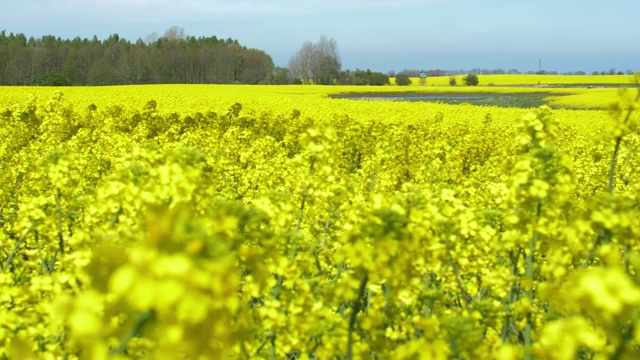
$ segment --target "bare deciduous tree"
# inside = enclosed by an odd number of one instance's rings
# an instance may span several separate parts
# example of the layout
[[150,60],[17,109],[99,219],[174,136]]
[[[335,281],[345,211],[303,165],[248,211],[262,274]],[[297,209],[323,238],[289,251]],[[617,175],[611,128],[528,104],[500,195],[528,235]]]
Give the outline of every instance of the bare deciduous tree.
[[184,28],[176,26],[172,26],[165,31],[163,37],[164,38],[171,41],[183,40],[187,37],[186,36]]
[[292,77],[301,79],[303,83],[308,84],[312,82],[316,84],[331,84],[338,76],[341,65],[336,41],[323,35],[317,43],[305,42],[302,47],[291,59],[289,63],[289,71]]

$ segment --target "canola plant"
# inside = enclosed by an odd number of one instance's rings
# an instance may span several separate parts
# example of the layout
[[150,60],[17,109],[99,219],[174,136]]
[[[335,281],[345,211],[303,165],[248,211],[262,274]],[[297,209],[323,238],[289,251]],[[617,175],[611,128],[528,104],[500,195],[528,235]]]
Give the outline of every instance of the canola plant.
[[0,226],[0,358],[5,359],[558,359],[630,359],[640,356],[640,172],[638,96],[634,89],[606,110],[518,109],[456,105],[328,99],[316,94],[288,94],[285,86],[276,94],[259,96],[261,88],[237,87],[238,91],[172,100],[171,86],[138,88],[138,97],[121,87],[58,91],[50,97],[8,95],[0,106]]

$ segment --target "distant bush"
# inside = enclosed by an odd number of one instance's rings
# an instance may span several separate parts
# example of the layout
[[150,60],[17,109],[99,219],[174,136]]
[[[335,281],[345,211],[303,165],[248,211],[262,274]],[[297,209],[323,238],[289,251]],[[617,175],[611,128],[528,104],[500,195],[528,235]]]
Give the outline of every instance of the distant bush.
[[404,74],[398,74],[395,79],[395,81],[396,85],[401,86],[406,86],[411,85],[412,82],[408,75]]
[[477,75],[473,74],[467,74],[463,79],[464,84],[468,86],[477,86],[479,83],[479,79]]
[[72,86],[72,81],[68,77],[55,71],[52,71],[45,75],[40,81],[40,85],[45,86]]
[[389,77],[386,75],[382,73],[378,72],[372,72],[369,76],[369,84],[372,85],[388,85],[390,84]]
[[451,76],[449,79],[449,85],[451,86],[455,86],[457,85],[457,81],[455,76]]
[[355,71],[347,70],[341,72],[339,78],[339,83],[342,85],[389,85],[390,83],[388,75],[378,72],[373,72],[369,69],[365,70],[356,69]]

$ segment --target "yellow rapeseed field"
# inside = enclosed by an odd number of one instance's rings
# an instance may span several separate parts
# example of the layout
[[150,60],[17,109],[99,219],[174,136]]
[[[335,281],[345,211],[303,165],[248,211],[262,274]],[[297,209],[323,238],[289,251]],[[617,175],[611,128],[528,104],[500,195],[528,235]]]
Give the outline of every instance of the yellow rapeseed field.
[[[621,85],[628,84],[633,81],[634,75],[549,75],[545,74],[541,75],[533,74],[486,74],[479,74],[480,85],[491,86],[518,85],[539,85],[543,86],[554,85],[575,85],[598,86],[604,84],[617,84]],[[449,86],[450,82],[451,76],[436,76],[427,78],[427,86]],[[465,74],[454,76],[458,85],[462,85]],[[411,78],[412,82],[412,86],[420,86],[420,77]]]
[[[244,86],[236,85],[154,85],[74,88],[0,87],[0,354],[0,359],[595,359],[630,359],[640,357],[640,157],[638,152],[640,92],[603,89],[549,89],[551,101],[584,109],[516,108],[382,100],[332,99],[327,95],[340,92],[407,92],[403,87]],[[456,86],[454,91],[531,91],[540,89]],[[453,92],[449,87],[426,86],[424,91]]]
[[[166,85],[87,87],[0,87],[1,94],[0,105],[20,102],[32,95],[43,100],[49,98],[57,91],[62,91],[66,98],[77,106],[85,107],[91,104],[106,106],[114,105],[141,106],[147,101],[153,99],[160,104],[160,110],[175,111],[203,111],[218,107],[224,108],[235,102],[248,103],[242,100],[248,98],[259,107],[275,109],[270,103],[277,102],[283,105],[276,108],[286,108],[307,106],[312,110],[327,107],[317,105],[316,100],[326,98],[329,94],[352,93],[489,93],[548,93],[547,101],[553,106],[575,108],[605,108],[619,98],[619,90],[615,88],[599,88],[596,82],[622,85],[632,83],[632,77],[625,75],[572,76],[560,75],[481,75],[481,85],[476,87],[461,86],[461,78],[456,87],[448,86],[448,77],[429,78],[429,86],[327,86],[289,85],[285,86],[251,85]],[[578,88],[523,86],[508,86],[513,84],[524,85],[535,85],[537,79],[543,79],[544,84],[595,84],[592,88]],[[414,85],[419,82],[415,78]],[[497,86],[487,86],[491,83]]]

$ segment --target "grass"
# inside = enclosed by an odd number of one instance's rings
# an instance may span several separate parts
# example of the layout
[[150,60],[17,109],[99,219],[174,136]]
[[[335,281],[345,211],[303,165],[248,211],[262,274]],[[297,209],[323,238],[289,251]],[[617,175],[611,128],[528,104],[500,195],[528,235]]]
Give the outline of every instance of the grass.
[[550,95],[547,93],[535,93],[531,94],[514,94],[498,95],[487,97],[474,98],[466,100],[461,99],[459,100],[454,98],[448,99],[445,102],[449,104],[455,104],[466,103],[474,105],[487,105],[503,107],[533,108],[548,104],[544,99]]

